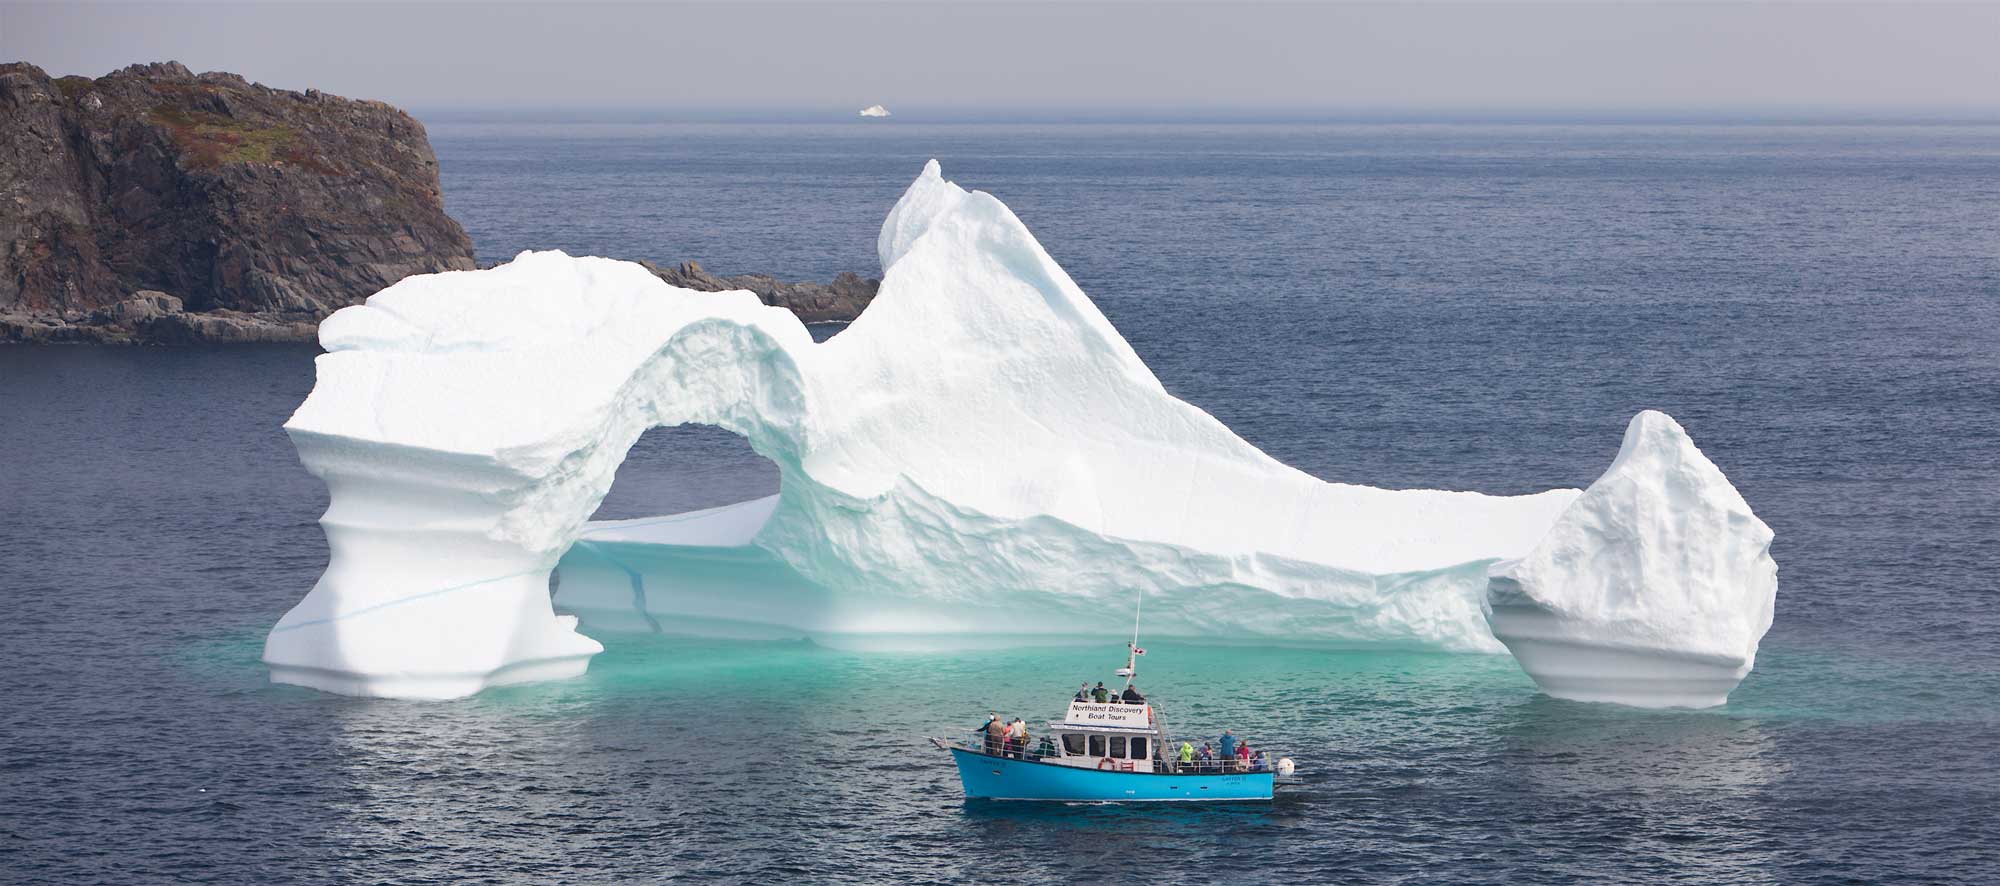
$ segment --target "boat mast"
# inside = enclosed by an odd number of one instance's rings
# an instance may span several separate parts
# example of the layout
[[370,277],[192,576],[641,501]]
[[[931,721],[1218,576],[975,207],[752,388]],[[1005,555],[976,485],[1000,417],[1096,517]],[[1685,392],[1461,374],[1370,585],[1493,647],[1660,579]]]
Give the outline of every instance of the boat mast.
[[1137,591],[1135,602],[1135,614],[1133,638],[1128,647],[1128,662],[1123,674],[1126,678],[1126,688],[1131,688],[1136,674],[1136,656],[1138,648],[1137,643],[1139,636],[1140,618],[1143,602],[1143,587]]

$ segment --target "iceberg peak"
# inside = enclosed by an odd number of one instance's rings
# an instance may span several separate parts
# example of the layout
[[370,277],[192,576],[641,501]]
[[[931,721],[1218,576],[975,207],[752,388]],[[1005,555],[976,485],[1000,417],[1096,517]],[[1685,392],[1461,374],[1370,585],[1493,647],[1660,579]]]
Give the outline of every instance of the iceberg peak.
[[1679,423],[1662,412],[1646,410],[1630,420],[1620,450],[1606,472],[1577,498],[1527,556],[1493,567],[1486,611],[1493,631],[1543,690],[1558,697],[1658,707],[1703,707],[1721,704],[1753,666],[1759,642],[1773,621],[1777,568],[1768,551],[1773,535],[1718,468],[1696,446]]
[[968,195],[967,191],[943,177],[939,160],[931,159],[889,212],[878,234],[878,260],[885,276],[913,243],[927,231],[937,219],[950,215]]

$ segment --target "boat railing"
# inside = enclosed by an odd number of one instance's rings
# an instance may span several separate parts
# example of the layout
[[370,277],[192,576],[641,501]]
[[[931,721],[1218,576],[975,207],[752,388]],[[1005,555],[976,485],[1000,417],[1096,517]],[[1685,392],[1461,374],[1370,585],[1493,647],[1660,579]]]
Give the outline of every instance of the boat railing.
[[[1156,771],[1178,774],[1246,774],[1271,772],[1276,759],[1270,751],[1261,751],[1253,761],[1245,761],[1237,758],[1204,760],[1198,759],[1184,765],[1176,758],[1156,756],[1151,759],[1160,768]],[[1031,745],[1026,748],[991,750],[982,739],[949,739],[932,737],[929,742],[941,750],[957,749],[990,757],[1038,762],[1052,761],[1064,757],[1059,748],[1052,753],[1043,753],[1038,745]]]
[[1008,750],[1003,748],[999,753],[989,749],[986,743],[979,738],[959,739],[930,738],[930,742],[941,749],[958,749],[989,756],[1031,760],[1054,759],[1061,756],[1059,750],[1044,754],[1040,750],[1040,744],[1032,744],[1025,748]]

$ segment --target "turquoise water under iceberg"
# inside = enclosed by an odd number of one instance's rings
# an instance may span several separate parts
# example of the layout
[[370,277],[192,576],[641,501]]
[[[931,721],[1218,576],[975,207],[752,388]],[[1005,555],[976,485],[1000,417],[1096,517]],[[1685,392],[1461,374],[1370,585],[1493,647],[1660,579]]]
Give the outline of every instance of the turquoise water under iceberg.
[[[1150,643],[1140,681],[1191,734],[1236,732],[1301,760],[1307,784],[1266,809],[1012,809],[962,805],[949,763],[914,738],[968,729],[991,711],[1046,720],[1077,681],[1108,678],[1122,638],[940,639],[923,651],[854,649],[831,638],[732,641],[615,634],[584,678],[432,705],[350,699],[268,684],[257,658],[264,631],[324,568],[323,487],[302,471],[278,426],[311,386],[311,348],[0,350],[0,586],[10,606],[0,637],[0,866],[9,881],[346,881],[395,879],[924,881],[1122,879],[1142,863],[1164,880],[1992,880],[2000,816],[2000,587],[1994,583],[2000,490],[2000,272],[1996,267],[1999,129],[1973,127],[1233,126],[432,126],[450,205],[490,259],[544,246],[807,278],[868,267],[880,214],[925,156],[942,156],[955,179],[1006,198],[1169,387],[1277,457],[1327,479],[1514,493],[1589,482],[1636,408],[1673,411],[1778,534],[1779,610],[1755,670],[1722,709],[1664,714],[1552,701],[1503,656]],[[629,518],[727,503],[774,492],[775,471],[729,434],[692,428],[643,437],[599,515]]]

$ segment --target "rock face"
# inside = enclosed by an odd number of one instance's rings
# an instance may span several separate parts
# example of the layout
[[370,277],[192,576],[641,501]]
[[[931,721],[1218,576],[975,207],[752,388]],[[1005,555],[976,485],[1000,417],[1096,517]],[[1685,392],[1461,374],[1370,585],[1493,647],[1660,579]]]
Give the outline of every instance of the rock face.
[[786,308],[807,323],[842,322],[854,320],[875,296],[881,280],[861,277],[851,272],[842,272],[829,284],[806,282],[785,283],[767,275],[755,274],[720,277],[708,273],[695,262],[685,262],[673,268],[663,269],[649,262],[640,261],[641,265],[671,285],[698,291],[748,290],[756,294],[764,304]]
[[0,341],[211,341],[310,340],[317,321],[411,274],[474,268],[471,240],[443,210],[437,164],[420,122],[388,104],[267,88],[226,73],[195,74],[176,62],[131,66],[102,78],[54,77],[26,63],[0,64]]
[[[475,268],[471,239],[443,210],[437,163],[420,122],[387,104],[268,88],[227,73],[194,74],[176,62],[134,65],[101,78],[52,77],[29,63],[0,64],[0,342],[138,342],[172,344],[315,340],[318,321],[410,275]],[[746,289],[811,323],[853,320],[874,297],[879,281],[844,272],[830,284],[788,283],[766,275],[716,276],[691,261],[669,269],[641,263],[672,285],[703,291]]]

